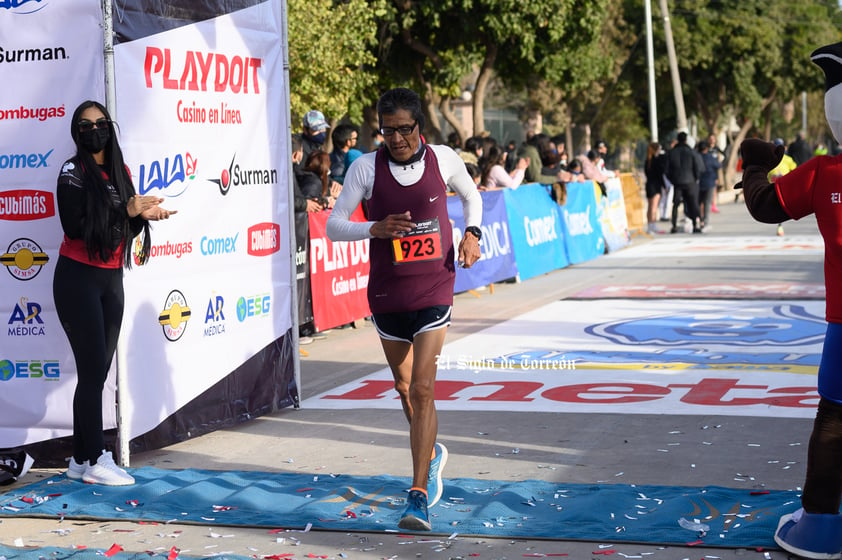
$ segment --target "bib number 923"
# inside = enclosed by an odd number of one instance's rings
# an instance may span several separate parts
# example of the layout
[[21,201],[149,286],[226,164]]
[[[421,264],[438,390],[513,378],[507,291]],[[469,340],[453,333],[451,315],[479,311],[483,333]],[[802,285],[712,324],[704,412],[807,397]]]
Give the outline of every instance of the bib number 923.
[[438,220],[436,217],[435,219],[416,224],[416,228],[399,238],[392,240],[393,250],[393,263],[402,264],[440,259],[443,258],[441,237]]

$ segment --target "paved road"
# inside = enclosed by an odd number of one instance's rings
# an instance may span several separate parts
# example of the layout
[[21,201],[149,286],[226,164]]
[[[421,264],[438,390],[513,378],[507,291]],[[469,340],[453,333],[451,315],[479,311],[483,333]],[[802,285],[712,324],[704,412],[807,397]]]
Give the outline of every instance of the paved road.
[[[448,411],[439,413],[440,439],[452,450],[445,476],[507,480],[541,479],[579,483],[613,480],[619,483],[695,486],[748,484],[775,489],[800,488],[811,420],[733,416],[643,415]],[[606,549],[627,557],[668,560],[690,558],[788,558],[784,552],[688,547],[662,547],[623,543],[600,549],[607,543],[511,539],[505,538],[408,539],[389,534],[326,532],[271,534],[265,529],[215,528],[216,539],[207,527],[40,520],[4,518],[0,523],[0,544],[69,547],[77,544],[106,549],[116,542],[128,551],[165,551],[176,545],[183,555],[204,556],[224,551],[246,556],[294,553],[297,559],[318,554],[333,558],[517,558],[547,554],[568,554],[570,558],[601,558]],[[400,410],[324,410],[303,408],[283,411],[240,426],[132,457],[132,466],[309,472],[410,476],[408,437]],[[516,284],[499,284],[489,291],[457,295],[448,342],[595,286],[758,282],[823,283],[821,255],[749,251],[730,254],[654,256],[654,237],[635,236],[628,258],[605,257]],[[321,394],[385,367],[375,331],[368,322],[359,321],[358,328],[331,332],[326,339],[308,345],[301,363],[303,399]],[[774,239],[776,226],[756,224],[732,197],[723,196],[707,241],[739,244],[747,238]],[[786,224],[786,237],[817,235],[815,220]],[[22,482],[28,482],[60,471],[38,468]],[[665,234],[657,239],[688,239],[699,236]],[[673,444],[668,455],[657,451]],[[760,440],[762,446],[746,445]],[[749,479],[737,483],[738,475]]]

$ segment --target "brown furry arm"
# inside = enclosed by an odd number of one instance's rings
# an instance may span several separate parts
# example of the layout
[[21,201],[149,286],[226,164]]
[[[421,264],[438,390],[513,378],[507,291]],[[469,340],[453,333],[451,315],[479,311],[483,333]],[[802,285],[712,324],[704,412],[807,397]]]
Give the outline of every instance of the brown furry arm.
[[[785,211],[778,198],[775,185],[768,182],[767,177],[769,170],[757,165],[751,165],[744,169],[741,183],[747,208],[754,219],[760,222],[774,224],[792,219]],[[740,187],[739,183],[735,188]]]

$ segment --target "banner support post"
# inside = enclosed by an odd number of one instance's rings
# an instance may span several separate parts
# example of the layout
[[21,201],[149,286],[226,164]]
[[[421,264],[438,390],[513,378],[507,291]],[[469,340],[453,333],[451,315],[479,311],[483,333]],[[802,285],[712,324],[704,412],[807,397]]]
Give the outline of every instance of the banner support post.
[[[118,460],[118,464],[128,468],[130,459],[129,440],[129,431],[124,419],[122,408],[120,404],[121,396],[126,394],[128,386],[123,366],[126,362],[125,355],[125,346],[122,335],[118,340],[116,355],[116,374],[117,384],[116,405]],[[112,118],[116,118],[116,93],[113,31],[112,0],[102,0],[104,48],[104,65],[106,106]]]
[[[288,120],[287,137],[286,142],[289,147],[287,182],[288,225],[290,260],[291,316],[292,316],[291,337],[293,348],[292,356],[294,377],[298,395],[298,399],[294,406],[297,410],[302,399],[302,391],[300,370],[299,341],[299,318],[296,253],[297,249],[296,236],[294,194],[292,186],[294,180],[291,156],[291,146],[290,142],[292,131],[291,120]],[[287,2],[278,2],[281,12],[283,80],[283,105],[291,117],[291,110],[289,76],[289,51]]]

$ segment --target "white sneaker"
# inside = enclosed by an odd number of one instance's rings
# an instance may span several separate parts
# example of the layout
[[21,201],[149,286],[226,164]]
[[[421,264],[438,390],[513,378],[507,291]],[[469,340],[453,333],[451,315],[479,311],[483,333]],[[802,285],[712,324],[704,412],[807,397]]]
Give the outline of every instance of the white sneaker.
[[82,480],[84,474],[86,470],[90,467],[90,463],[87,460],[82,463],[77,463],[73,457],[70,457],[69,462],[68,468],[66,472],[67,478],[73,480]]
[[111,486],[118,486],[131,485],[135,483],[135,479],[124,470],[114,463],[111,452],[104,451],[95,464],[89,466],[83,474],[82,479],[85,483],[99,484]]

